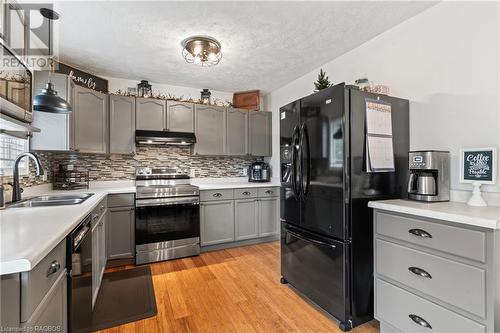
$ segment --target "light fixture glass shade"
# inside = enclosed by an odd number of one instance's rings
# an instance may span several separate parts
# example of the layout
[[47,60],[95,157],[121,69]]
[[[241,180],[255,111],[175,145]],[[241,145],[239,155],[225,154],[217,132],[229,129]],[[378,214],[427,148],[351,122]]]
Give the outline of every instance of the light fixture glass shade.
[[183,46],[182,54],[186,62],[198,64],[202,66],[213,66],[218,64],[222,58],[221,48],[221,44],[214,38],[207,36],[193,36],[187,38],[181,42],[182,48]]
[[58,97],[57,91],[54,90],[51,82],[48,82],[45,89],[43,89],[41,93],[35,96],[33,102],[33,107],[35,111],[51,113],[68,113],[72,111],[71,105],[65,100],[59,96]]

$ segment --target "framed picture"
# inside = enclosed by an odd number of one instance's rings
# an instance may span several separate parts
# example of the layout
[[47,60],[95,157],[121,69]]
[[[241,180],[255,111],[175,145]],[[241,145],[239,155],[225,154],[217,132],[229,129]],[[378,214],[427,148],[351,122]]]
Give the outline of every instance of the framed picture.
[[497,163],[496,158],[496,147],[490,147],[486,148],[481,148],[461,149],[460,179],[461,183],[495,184],[496,182]]

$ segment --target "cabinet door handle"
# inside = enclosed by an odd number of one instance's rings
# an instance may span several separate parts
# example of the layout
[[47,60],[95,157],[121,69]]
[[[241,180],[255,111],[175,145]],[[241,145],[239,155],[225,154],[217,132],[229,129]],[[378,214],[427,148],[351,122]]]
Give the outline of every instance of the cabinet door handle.
[[424,230],[420,229],[411,229],[408,231],[409,233],[422,238],[432,238],[432,235]]
[[251,194],[250,192],[246,191],[242,193],[243,195],[247,196]]
[[100,215],[96,214],[94,215],[93,216],[93,220],[95,220],[99,218],[99,216]]
[[47,277],[48,277],[53,274],[57,272],[60,268],[61,267],[59,262],[56,260],[54,260],[50,265],[47,272]]
[[432,279],[432,276],[426,271],[420,268],[416,267],[409,267],[408,270],[412,273],[419,276],[426,278]]
[[222,196],[222,194],[220,193],[215,193],[214,192],[213,197],[217,197],[217,198]]
[[431,329],[432,329],[432,326],[425,320],[419,316],[414,314],[410,314],[409,317],[412,321],[421,326],[424,327]]

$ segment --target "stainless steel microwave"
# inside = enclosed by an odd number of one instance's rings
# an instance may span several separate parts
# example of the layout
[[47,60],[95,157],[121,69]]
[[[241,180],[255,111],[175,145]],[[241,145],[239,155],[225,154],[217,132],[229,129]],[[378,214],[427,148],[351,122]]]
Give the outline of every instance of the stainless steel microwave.
[[33,72],[19,57],[0,40],[0,44],[2,51],[0,59],[0,112],[27,123],[32,123],[32,118]]

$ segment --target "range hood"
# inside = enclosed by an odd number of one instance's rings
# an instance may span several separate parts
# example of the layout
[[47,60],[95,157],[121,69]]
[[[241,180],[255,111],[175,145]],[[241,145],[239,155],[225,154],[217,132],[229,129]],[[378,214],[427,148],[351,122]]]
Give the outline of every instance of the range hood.
[[182,145],[186,146],[196,143],[196,136],[192,133],[177,132],[167,131],[143,130],[136,130],[135,135],[137,144],[155,144],[178,145]]

